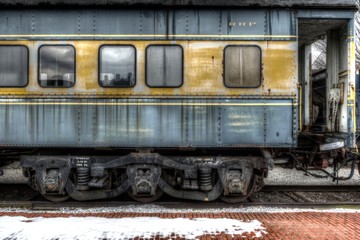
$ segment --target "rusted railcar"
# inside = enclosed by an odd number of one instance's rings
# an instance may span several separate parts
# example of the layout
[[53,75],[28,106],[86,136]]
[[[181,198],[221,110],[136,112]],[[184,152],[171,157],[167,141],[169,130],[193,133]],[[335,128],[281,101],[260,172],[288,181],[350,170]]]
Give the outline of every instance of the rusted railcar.
[[[62,201],[67,199],[86,200],[115,197],[126,192],[138,201],[154,201],[164,192],[174,197],[207,201],[221,198],[228,202],[240,202],[263,186],[263,181],[276,158],[285,157],[311,163],[331,159],[342,162],[356,159],[350,156],[356,148],[355,134],[354,43],[354,5],[352,1],[285,1],[123,1],[0,1],[0,130],[1,164],[3,168],[16,162],[31,186],[51,201]],[[326,118],[321,126],[314,127],[312,89],[309,56],[310,44],[325,33],[328,37],[328,54],[326,88],[324,101]],[[7,179],[12,177],[5,173],[0,178]]]

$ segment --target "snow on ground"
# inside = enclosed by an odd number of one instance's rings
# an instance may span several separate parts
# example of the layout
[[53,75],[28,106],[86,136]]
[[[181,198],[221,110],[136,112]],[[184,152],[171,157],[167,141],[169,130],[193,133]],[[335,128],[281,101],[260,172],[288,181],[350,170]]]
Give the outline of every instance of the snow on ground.
[[7,239],[28,240],[51,239],[59,239],[63,240],[68,239],[84,240],[93,239],[132,239],[136,237],[147,238],[152,238],[156,236],[165,237],[170,237],[174,234],[185,239],[192,239],[207,234],[217,234],[223,232],[230,235],[248,233],[252,233],[259,237],[266,232],[259,221],[255,220],[247,222],[231,219],[213,219],[201,218],[187,219],[183,218],[165,219],[154,217],[121,218],[117,219],[94,217],[88,217],[82,218],[78,217],[62,218],[39,218],[11,217],[5,216],[0,218],[0,239]]

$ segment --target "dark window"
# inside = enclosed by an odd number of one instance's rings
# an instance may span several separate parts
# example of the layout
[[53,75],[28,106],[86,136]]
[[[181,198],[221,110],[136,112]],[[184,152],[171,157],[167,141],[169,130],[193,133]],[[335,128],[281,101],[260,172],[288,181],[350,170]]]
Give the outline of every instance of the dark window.
[[75,51],[74,47],[68,45],[60,46],[53,46],[47,45],[45,46],[41,46],[39,50],[39,82],[40,86],[45,87],[72,87],[75,82]]
[[27,85],[28,79],[28,49],[24,46],[0,46],[0,87],[23,87]]
[[99,66],[100,80],[100,85],[104,87],[131,87],[135,85],[136,77],[135,79],[136,63],[136,52],[134,46],[102,46],[100,49],[100,62]]
[[224,75],[225,85],[228,87],[238,87],[251,88],[259,87],[261,82],[261,51],[259,47],[253,46],[227,46],[224,52],[225,64]]
[[146,82],[148,86],[153,87],[178,87],[182,85],[183,79],[183,51],[181,47],[176,45],[166,46],[162,46],[152,45],[147,48],[146,53]]

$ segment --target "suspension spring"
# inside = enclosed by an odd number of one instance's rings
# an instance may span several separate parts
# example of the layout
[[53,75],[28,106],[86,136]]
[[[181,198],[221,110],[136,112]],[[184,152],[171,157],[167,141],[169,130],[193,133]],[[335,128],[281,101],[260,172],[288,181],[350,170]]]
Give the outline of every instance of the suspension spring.
[[78,167],[77,170],[77,190],[88,190],[89,188],[88,184],[90,180],[90,169],[86,167]]
[[211,191],[213,187],[212,184],[212,169],[210,168],[203,168],[201,169],[200,170],[200,189],[203,191]]

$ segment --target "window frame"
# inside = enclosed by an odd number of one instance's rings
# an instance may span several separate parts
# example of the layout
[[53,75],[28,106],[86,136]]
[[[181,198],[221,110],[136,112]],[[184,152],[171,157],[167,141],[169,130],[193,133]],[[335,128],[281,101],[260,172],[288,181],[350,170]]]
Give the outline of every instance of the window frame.
[[[260,46],[256,45],[227,45],[224,47],[223,54],[223,82],[224,86],[228,88],[245,89],[254,89],[259,88],[262,84],[262,64],[263,64],[262,57],[262,50]],[[226,59],[225,52],[228,47],[255,47],[259,49],[260,51],[260,70],[259,68],[260,74],[260,80],[258,85],[256,86],[247,87],[243,86],[240,87],[230,86],[227,85],[225,80],[226,74],[225,70],[226,66]]]
[[[75,87],[76,83],[76,75],[77,77],[76,70],[77,66],[76,61],[76,49],[73,45],[69,44],[42,44],[44,45],[40,45],[38,49],[38,74],[37,78],[38,84],[41,88],[71,88]],[[44,47],[49,46],[51,47],[56,46],[67,46],[71,47],[74,51],[74,82],[72,86],[58,86],[54,87],[50,86],[42,86],[40,83],[40,51],[42,47],[46,46]]]
[[[178,44],[149,44],[145,49],[145,83],[147,87],[152,88],[179,88],[183,86],[184,82],[184,51],[182,46]],[[176,46],[180,47],[181,51],[181,81],[180,85],[176,86],[151,86],[149,85],[147,80],[148,80],[147,72],[148,66],[147,55],[148,57],[148,52],[147,52],[149,47],[151,47],[153,46],[157,47],[162,46],[164,47],[169,46]]]
[[0,45],[0,47],[25,47],[25,48],[27,52],[27,73],[26,84],[23,86],[1,86],[0,84],[0,88],[23,88],[27,87],[29,83],[30,65],[29,60],[30,62],[30,54],[29,47],[25,45],[19,44],[7,44],[3,45]]
[[[98,55],[98,83],[100,87],[105,88],[133,88],[136,86],[137,82],[137,50],[135,46],[130,44],[103,44],[99,46]],[[107,46],[114,47],[131,47],[133,48],[135,52],[134,67],[134,84],[131,86],[105,86],[101,85],[100,77],[101,73],[101,48],[104,47],[109,47]]]

